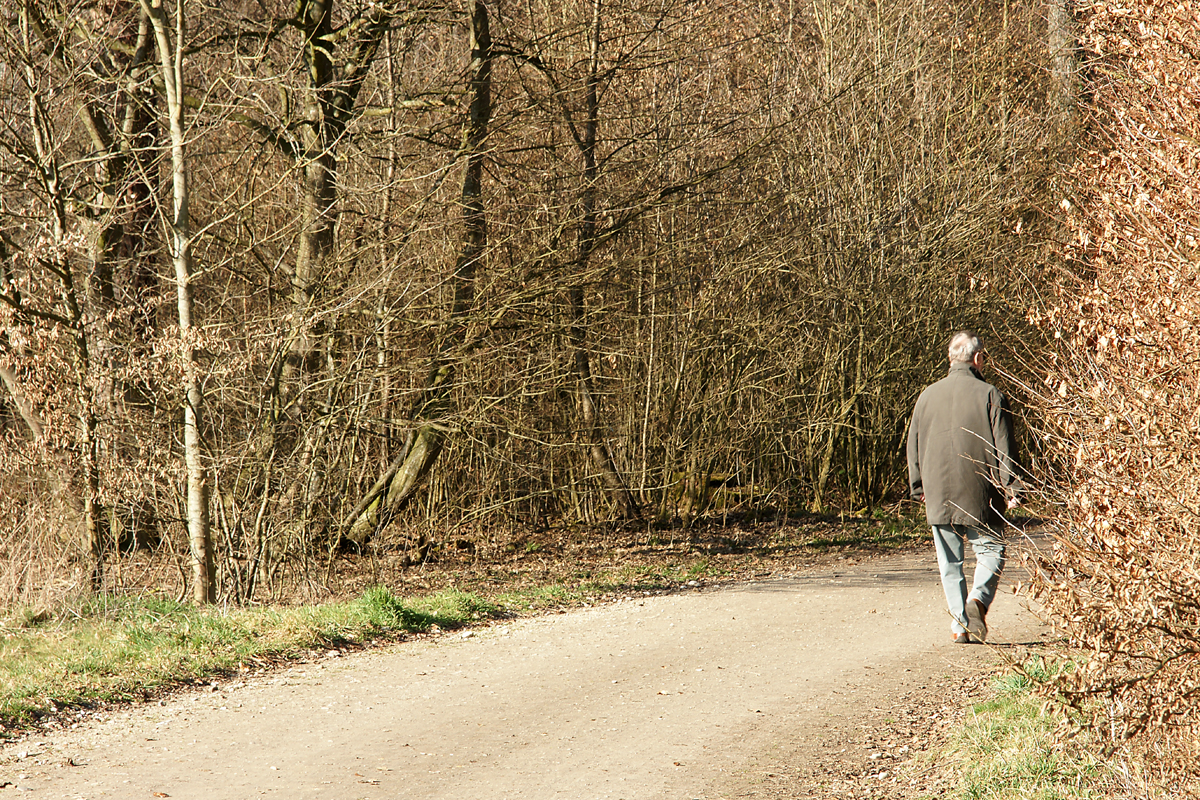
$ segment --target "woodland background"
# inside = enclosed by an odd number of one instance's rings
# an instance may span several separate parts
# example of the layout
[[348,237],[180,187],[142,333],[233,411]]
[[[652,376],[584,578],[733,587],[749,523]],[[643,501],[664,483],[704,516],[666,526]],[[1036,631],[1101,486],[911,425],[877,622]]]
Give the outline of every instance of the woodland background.
[[[296,4],[23,3],[9,14],[4,43],[3,225],[4,511],[15,549],[52,535],[98,590],[122,580],[106,563],[136,545],[196,555],[191,572],[171,568],[152,582],[244,602],[298,584],[319,588],[321,555],[334,547],[385,539],[418,555],[449,538],[469,543],[510,527],[625,520],[689,521],[719,483],[752,509],[862,508],[896,497],[902,485],[901,445],[912,397],[941,367],[948,333],[968,325],[1018,340],[1051,236],[1041,199],[1055,167],[1046,22],[1041,4],[940,3],[888,8],[869,2],[500,3],[489,6],[303,2]],[[12,550],[3,589],[9,598],[61,572],[64,565],[19,559]]]
[[651,531],[717,511],[749,518],[870,509],[904,496],[904,431],[916,392],[943,372],[947,337],[965,326],[979,330],[1023,408],[1027,467],[1059,510],[1058,544],[1034,585],[1089,660],[1055,687],[1122,752],[1158,753],[1161,779],[1196,773],[1200,684],[1195,396],[1196,165],[1200,15],[1193,4],[1140,0],[1128,6],[1037,1],[634,0],[447,2],[19,0],[0,10],[0,595],[7,606],[78,592],[142,589],[232,604],[336,592],[330,565],[337,553],[372,548],[419,561],[447,548],[486,552],[532,529]]

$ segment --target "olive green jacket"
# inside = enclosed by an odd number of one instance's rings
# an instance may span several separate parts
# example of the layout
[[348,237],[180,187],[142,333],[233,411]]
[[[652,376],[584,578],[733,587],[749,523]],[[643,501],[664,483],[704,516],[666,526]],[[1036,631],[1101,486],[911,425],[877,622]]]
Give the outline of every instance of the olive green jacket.
[[927,518],[930,525],[964,524],[997,526],[1008,498],[1020,496],[1021,485],[1017,475],[1017,462],[1010,411],[1004,394],[985,381],[969,363],[951,364],[947,377],[927,387],[917,401],[910,426],[907,445],[911,497],[918,500],[924,495]]

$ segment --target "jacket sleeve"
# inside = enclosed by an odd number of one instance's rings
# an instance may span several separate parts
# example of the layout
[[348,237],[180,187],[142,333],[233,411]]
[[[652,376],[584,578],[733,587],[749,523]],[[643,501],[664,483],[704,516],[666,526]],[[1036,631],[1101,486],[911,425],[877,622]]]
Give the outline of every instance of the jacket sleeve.
[[996,397],[991,404],[990,414],[993,437],[996,453],[999,487],[1007,498],[1022,498],[1023,486],[1019,478],[1018,459],[1013,431],[1012,416],[1007,396],[996,391]]
[[909,425],[907,444],[907,459],[909,475],[910,495],[913,500],[920,500],[924,492],[919,457],[919,438],[920,418],[922,405],[919,399]]

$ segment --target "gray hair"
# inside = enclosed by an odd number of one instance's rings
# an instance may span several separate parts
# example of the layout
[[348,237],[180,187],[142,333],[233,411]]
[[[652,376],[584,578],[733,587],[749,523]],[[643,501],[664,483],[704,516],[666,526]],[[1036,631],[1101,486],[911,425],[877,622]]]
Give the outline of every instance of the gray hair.
[[966,330],[957,333],[951,338],[948,348],[949,362],[954,363],[971,363],[975,355],[984,349],[981,339],[972,331]]

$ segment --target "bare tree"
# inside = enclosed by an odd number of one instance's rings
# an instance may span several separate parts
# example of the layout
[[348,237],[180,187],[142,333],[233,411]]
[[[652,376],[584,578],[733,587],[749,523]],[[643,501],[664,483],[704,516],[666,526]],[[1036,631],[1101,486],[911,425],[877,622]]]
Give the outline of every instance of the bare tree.
[[141,0],[143,10],[152,24],[159,57],[159,70],[166,97],[166,113],[170,136],[172,201],[171,214],[166,223],[171,235],[171,258],[174,270],[179,330],[179,350],[177,355],[181,362],[183,398],[184,461],[186,465],[187,517],[192,563],[192,593],[194,601],[201,604],[215,602],[216,588],[213,578],[213,551],[211,538],[208,481],[202,438],[204,404],[201,373],[197,352],[200,343],[194,322],[192,249],[194,242],[189,206],[190,196],[188,164],[186,154],[184,58],[186,37],[185,0],[177,0],[172,16],[162,0]]
[[492,43],[486,6],[477,0],[472,8],[470,18],[470,101],[465,122],[461,156],[465,161],[461,192],[463,237],[451,279],[453,295],[445,335],[430,366],[425,388],[414,410],[414,418],[420,424],[408,437],[401,453],[353,510],[347,538],[361,544],[383,522],[403,508],[433,466],[442,450],[447,402],[458,373],[457,360],[468,343],[468,333],[478,271],[486,252],[487,225],[482,193],[483,169],[487,155],[486,142],[492,111],[491,99]]
[[[593,380],[586,325],[587,310],[584,284],[575,282],[569,290],[570,338],[573,350],[573,366],[576,378],[581,432],[586,450],[602,480],[615,501],[621,517],[634,520],[640,516],[638,505],[615,466],[604,436],[598,400]],[[583,136],[576,136],[583,162],[579,225],[576,237],[576,253],[572,266],[576,281],[588,272],[592,255],[597,243],[597,190],[598,170],[596,153],[600,119],[599,91],[603,78],[600,65],[602,41],[602,0],[593,0],[584,106]]]

